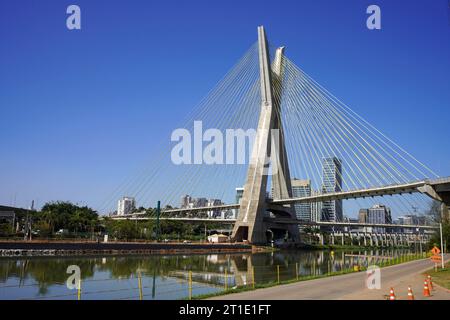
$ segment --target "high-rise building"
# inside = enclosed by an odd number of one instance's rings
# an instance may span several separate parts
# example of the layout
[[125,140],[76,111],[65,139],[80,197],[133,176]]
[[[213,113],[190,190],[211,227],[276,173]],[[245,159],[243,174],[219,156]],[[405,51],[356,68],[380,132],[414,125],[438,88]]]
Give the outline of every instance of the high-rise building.
[[192,198],[191,200],[191,204],[193,208],[206,207],[208,203],[208,199],[206,198]]
[[[221,217],[219,218],[224,218],[225,212],[225,210],[218,209],[214,209],[207,212],[208,216],[209,217],[214,218]],[[219,199],[209,199],[207,203],[207,205],[208,207],[213,206],[218,206],[223,204],[221,200]]]
[[[394,222],[397,224],[404,225],[433,225],[433,218],[429,216],[420,216],[413,214],[407,214],[396,218],[398,219]],[[414,229],[408,228],[402,228],[402,232],[405,233],[414,233]]]
[[[322,193],[330,193],[342,191],[342,164],[341,160],[335,157],[328,158],[324,158],[322,164]],[[342,200],[333,200],[331,201],[324,201],[322,207],[322,221],[331,221],[336,222],[343,221],[343,213]]]
[[244,188],[240,187],[239,187],[235,189],[236,193],[236,203],[239,204],[241,199],[242,199],[244,191]]
[[[386,206],[381,204],[377,204],[367,210],[367,219],[366,223],[373,224],[392,224],[391,210],[390,208]],[[373,232],[381,232],[381,233],[385,231],[385,228],[381,227],[375,227],[370,229]]]
[[358,222],[361,223],[367,223],[368,213],[369,209],[360,209],[359,211],[358,218]]
[[124,197],[118,201],[118,204],[117,215],[124,215],[132,213],[136,206],[135,205],[135,199],[132,197]]
[[189,195],[185,195],[181,197],[181,203],[180,208],[188,208],[191,201],[191,197]]
[[[236,193],[235,199],[236,203],[236,204],[240,204],[240,202],[243,196],[244,190],[244,188],[240,187],[239,187],[235,189]],[[232,217],[233,219],[237,219],[239,213],[239,209],[232,209]]]
[[[322,212],[323,203],[321,202],[311,202],[311,221],[317,222],[321,222]],[[315,190],[312,190],[311,193],[312,196],[315,196],[320,194],[320,192]]]
[[186,195],[181,197],[181,208],[195,208],[204,207],[208,206],[208,199],[203,197],[199,198],[194,198],[189,195]]
[[[292,192],[292,196],[296,198],[311,196],[311,184],[310,180],[294,179],[291,180]],[[295,203],[294,207],[297,219],[308,221],[311,221],[311,203]]]

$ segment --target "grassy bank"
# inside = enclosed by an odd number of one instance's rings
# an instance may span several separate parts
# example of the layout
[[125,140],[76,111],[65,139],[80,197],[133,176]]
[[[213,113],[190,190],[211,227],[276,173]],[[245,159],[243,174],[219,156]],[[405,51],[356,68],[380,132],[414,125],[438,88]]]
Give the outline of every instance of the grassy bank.
[[435,283],[445,288],[450,290],[450,263],[447,263],[444,269],[442,269],[438,268],[438,272],[433,269],[429,270],[426,274],[427,274],[431,275],[433,283]]

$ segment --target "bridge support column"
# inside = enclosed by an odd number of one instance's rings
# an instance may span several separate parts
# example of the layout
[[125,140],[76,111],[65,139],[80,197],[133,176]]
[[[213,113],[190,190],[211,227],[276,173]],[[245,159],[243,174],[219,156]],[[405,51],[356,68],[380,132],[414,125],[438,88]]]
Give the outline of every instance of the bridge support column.
[[[283,130],[280,119],[281,105],[280,100],[281,94],[273,95],[274,91],[279,93],[282,89],[281,83],[284,64],[282,62],[284,48],[277,48],[273,64],[270,63],[268,45],[264,29],[261,25],[258,29],[258,37],[261,105],[256,136],[247,173],[247,177],[239,210],[239,215],[233,229],[232,238],[236,241],[247,240],[252,243],[263,244],[267,242],[266,232],[268,224],[264,222],[264,215],[268,209],[266,194],[268,178],[267,165],[268,155],[275,159],[273,165],[277,169],[271,178],[274,199],[292,198],[291,180],[285,146]],[[271,209],[275,216],[281,216],[296,220],[295,213],[291,205],[281,205]],[[287,229],[290,238],[297,242],[299,238],[298,226],[294,224],[289,224],[283,227]],[[278,137],[272,134],[272,129],[278,130]]]

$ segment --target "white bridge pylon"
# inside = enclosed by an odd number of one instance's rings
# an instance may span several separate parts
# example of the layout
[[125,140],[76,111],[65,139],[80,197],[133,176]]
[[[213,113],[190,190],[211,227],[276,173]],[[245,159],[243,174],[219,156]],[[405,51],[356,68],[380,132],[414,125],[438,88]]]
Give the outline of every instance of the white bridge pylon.
[[[281,95],[275,96],[274,92],[282,90],[284,47],[277,48],[274,61],[271,65],[268,49],[268,45],[264,29],[261,25],[258,29],[258,40],[260,75],[261,99],[261,105],[257,131],[248,170],[247,177],[239,209],[239,215],[233,229],[232,236],[233,240],[240,242],[246,240],[252,243],[267,243],[267,236],[268,224],[263,220],[268,210],[266,197],[269,167],[266,157],[275,155],[275,163],[271,163],[274,171],[272,178],[272,187],[274,199],[292,198],[292,193],[289,167],[285,147],[283,129],[281,119]],[[272,211],[276,214],[295,219],[295,213],[291,205],[287,204]],[[299,241],[299,229],[294,225],[284,225],[280,228],[287,229],[292,240]],[[275,139],[273,133],[275,129],[279,133]]]

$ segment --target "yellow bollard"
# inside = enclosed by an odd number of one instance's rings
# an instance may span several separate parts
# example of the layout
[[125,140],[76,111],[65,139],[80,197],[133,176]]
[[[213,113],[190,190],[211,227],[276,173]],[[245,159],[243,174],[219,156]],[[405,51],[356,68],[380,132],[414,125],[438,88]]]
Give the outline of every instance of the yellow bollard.
[[78,300],[81,300],[81,279],[79,279],[78,282],[78,292],[77,296]]
[[139,296],[140,300],[143,300],[142,282],[141,274],[139,271],[138,276],[138,280]]
[[189,271],[188,276],[188,282],[189,296],[189,300],[193,299],[192,298],[192,271]]
[[228,284],[227,269],[225,269],[224,274],[224,290],[227,291]]
[[277,283],[280,284],[280,267],[281,266],[277,265]]

